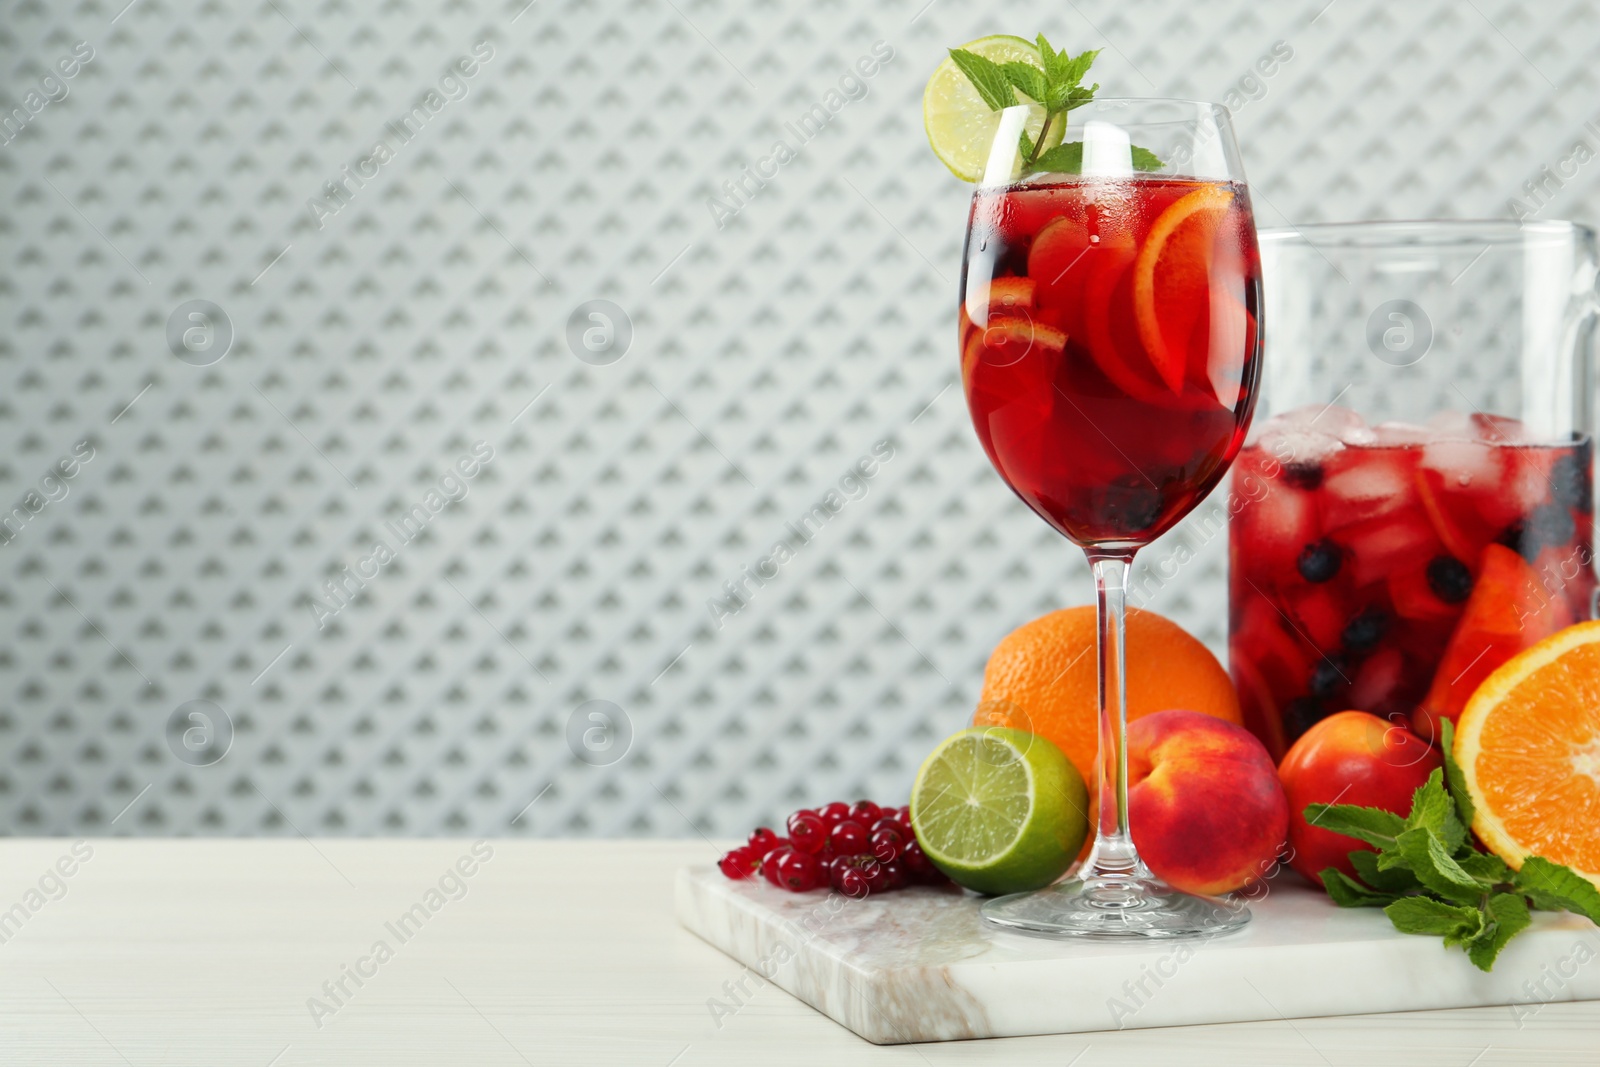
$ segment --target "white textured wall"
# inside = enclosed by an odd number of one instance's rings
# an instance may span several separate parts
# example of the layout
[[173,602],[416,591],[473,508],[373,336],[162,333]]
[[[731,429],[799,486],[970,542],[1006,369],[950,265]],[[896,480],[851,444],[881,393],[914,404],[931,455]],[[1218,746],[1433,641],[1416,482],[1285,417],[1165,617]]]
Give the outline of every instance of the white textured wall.
[[[1596,112],[1600,17],[1596,4],[1354,0],[1285,4],[1144,0],[1036,5],[675,0],[404,3],[38,2],[0,4],[0,100],[22,108],[44,72],[86,41],[94,56],[0,153],[0,494],[19,501],[64,458],[93,454],[0,552],[0,816],[9,832],[642,834],[733,833],[806,802],[865,793],[897,799],[928,746],[967,718],[991,644],[1021,620],[1090,595],[1085,566],[1000,486],[975,443],[955,381],[953,295],[967,191],[925,149],[918,96],[943,48],[991,31],[1045,29],[1059,46],[1106,48],[1095,72],[1107,95],[1233,96],[1261,221],[1508,213],[1508,200],[1545,165],[1559,171]],[[706,203],[881,40],[894,57],[723,229]],[[744,609],[715,623],[708,604],[881,441],[893,456]],[[1225,615],[1218,540],[1150,602],[1220,646]],[[568,316],[588,300],[611,300],[631,321],[631,341],[580,361],[568,344]],[[409,544],[384,524],[420,502],[479,441],[494,455]],[[480,42],[480,61],[408,143],[387,129]],[[1594,217],[1598,168],[1582,164],[1543,207],[1541,216]],[[369,158],[382,137],[394,153],[342,206],[307,207],[331,178]],[[592,752],[583,737],[590,700],[622,709],[632,737]],[[346,566],[378,571],[350,606],[311,608],[323,582]],[[217,306],[233,333],[224,357],[221,332],[181,342],[192,300]],[[192,700],[223,713],[210,740],[167,725]],[[1294,55],[1252,84],[1252,65],[1281,41]]]

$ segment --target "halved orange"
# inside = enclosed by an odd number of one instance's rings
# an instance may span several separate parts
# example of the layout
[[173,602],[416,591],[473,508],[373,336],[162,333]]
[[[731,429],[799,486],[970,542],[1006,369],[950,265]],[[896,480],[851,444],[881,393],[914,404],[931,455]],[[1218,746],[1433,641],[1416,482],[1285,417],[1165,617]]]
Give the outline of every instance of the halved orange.
[[1212,301],[1212,264],[1218,229],[1234,201],[1234,191],[1222,185],[1205,185],[1171,203],[1155,220],[1133,266],[1133,300],[1140,340],[1164,382],[1175,393],[1181,392],[1189,364],[1189,350],[1200,316],[1210,310]]
[[1483,843],[1515,869],[1531,854],[1565,865],[1600,887],[1600,622],[1588,622],[1566,628],[1517,655],[1498,669],[1477,689],[1460,716],[1453,749],[1475,808],[1473,828]]

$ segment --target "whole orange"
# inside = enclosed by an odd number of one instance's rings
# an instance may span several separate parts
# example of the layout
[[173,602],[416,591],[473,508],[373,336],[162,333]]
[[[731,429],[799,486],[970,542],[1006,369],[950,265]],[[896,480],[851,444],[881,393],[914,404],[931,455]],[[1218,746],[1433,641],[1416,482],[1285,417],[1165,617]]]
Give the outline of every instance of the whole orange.
[[[983,690],[972,724],[1005,726],[1031,731],[1057,744],[1089,783],[1094,781],[1098,738],[1098,705],[1095,607],[1083,606],[1058,610],[1017,627],[996,646],[986,665]],[[1128,721],[1163,710],[1184,708],[1242,726],[1240,706],[1232,681],[1216,657],[1197,639],[1167,618],[1147,610],[1130,609],[1127,620]]]

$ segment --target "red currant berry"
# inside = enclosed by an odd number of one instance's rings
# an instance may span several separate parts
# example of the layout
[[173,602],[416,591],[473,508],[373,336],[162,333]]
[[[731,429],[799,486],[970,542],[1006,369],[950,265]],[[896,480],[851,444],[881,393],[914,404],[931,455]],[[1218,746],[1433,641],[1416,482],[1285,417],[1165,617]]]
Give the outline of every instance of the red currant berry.
[[748,839],[748,846],[757,856],[761,856],[785,841],[772,830],[766,827],[760,827],[751,833]]
[[787,823],[790,843],[796,850],[814,854],[823,847],[827,834],[827,828],[821,817],[815,812],[803,809],[790,816]]
[[849,809],[849,817],[865,827],[869,827],[881,817],[881,808],[874,802],[863,799],[852,804]]
[[889,888],[885,865],[870,855],[861,855],[854,858],[858,868],[865,877],[872,892],[882,892]]
[[734,880],[741,880],[749,877],[758,870],[759,862],[756,854],[750,848],[740,847],[730,851],[719,860],[718,867],[727,878]]
[[912,831],[912,826],[909,806],[895,809],[894,819],[906,830],[908,836]]
[[778,864],[782,857],[795,851],[788,845],[781,845],[766,853],[760,860],[760,870],[764,877],[774,885],[780,885],[778,878]]
[[827,879],[837,892],[856,901],[872,892],[872,886],[867,885],[866,875],[862,875],[861,871],[850,865],[851,856],[840,856],[827,871]]
[[819,809],[818,812],[829,830],[849,817],[850,806],[842,802],[832,802]]
[[829,868],[829,881],[834,890],[847,897],[854,899],[862,899],[870,893],[870,887],[866,878],[854,863],[855,857],[842,856],[837,858]]
[[898,859],[905,845],[905,841],[898,827],[885,827],[872,831],[869,842],[869,850],[874,857],[885,863]]
[[921,875],[937,871],[927,858],[916,841],[912,840],[903,845],[898,858],[906,868],[909,873]]
[[891,861],[883,864],[883,870],[887,890],[897,890],[907,885],[908,879],[904,866],[898,861]]
[[868,835],[863,825],[853,820],[846,820],[833,827],[829,834],[828,845],[837,855],[855,855],[867,851]]
[[815,857],[807,853],[790,850],[787,854],[781,855],[776,863],[777,875],[777,884],[793,892],[804,892],[817,887],[820,871]]

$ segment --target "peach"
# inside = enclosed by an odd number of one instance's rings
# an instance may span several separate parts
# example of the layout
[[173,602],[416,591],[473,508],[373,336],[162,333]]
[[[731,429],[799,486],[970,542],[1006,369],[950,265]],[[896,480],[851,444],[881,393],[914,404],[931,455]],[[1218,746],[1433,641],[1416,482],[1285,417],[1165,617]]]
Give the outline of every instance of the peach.
[[1245,728],[1188,710],[1166,710],[1137,720],[1128,726],[1129,821],[1132,838],[1143,860],[1157,876],[1181,891],[1211,895],[1235,891],[1269,874],[1285,843],[1289,815],[1288,805],[1271,757],[1259,740]]
[[1443,761],[1440,752],[1408,730],[1364,711],[1348,710],[1333,714],[1316,723],[1292,745],[1279,766],[1279,775],[1290,805],[1289,843],[1291,848],[1290,867],[1320,886],[1320,872],[1331,866],[1355,877],[1348,855],[1352,850],[1371,850],[1369,844],[1307,823],[1305,808],[1310,803],[1337,803],[1382,808],[1404,816],[1409,812],[1414,792]]

